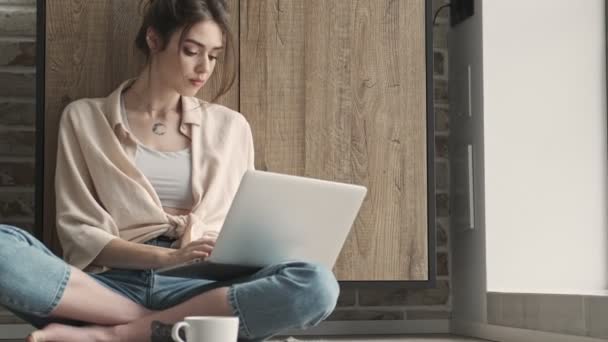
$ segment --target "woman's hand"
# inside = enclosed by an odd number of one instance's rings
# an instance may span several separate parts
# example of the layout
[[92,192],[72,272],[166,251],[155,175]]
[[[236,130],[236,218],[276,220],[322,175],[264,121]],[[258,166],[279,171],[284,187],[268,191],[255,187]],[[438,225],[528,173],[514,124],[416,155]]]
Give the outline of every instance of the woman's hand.
[[195,260],[196,259],[200,259],[205,260],[211,253],[215,245],[218,234],[212,231],[208,231],[203,234],[203,237],[188,244],[178,249],[174,249],[169,251],[163,263],[166,266],[170,266]]

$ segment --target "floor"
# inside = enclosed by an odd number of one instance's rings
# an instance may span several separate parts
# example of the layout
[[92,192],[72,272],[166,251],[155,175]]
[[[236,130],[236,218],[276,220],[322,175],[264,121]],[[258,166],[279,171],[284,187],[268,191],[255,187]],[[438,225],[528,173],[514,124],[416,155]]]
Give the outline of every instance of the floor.
[[383,337],[375,336],[360,336],[346,337],[342,336],[338,337],[292,337],[269,340],[275,342],[297,342],[301,341],[312,342],[322,342],[345,341],[370,342],[483,342],[488,340],[484,340],[466,337],[462,337],[451,335],[412,335],[410,336],[389,336]]
[[[345,341],[368,342],[487,342],[487,340],[483,340],[449,335],[414,335],[405,337],[396,336],[382,337],[364,336],[342,337],[344,336],[336,337],[296,337],[298,338],[291,337],[269,340],[269,342],[298,342],[302,341],[309,342],[327,342],[340,341],[347,342]],[[21,340],[4,340],[0,339],[0,342],[21,342]]]

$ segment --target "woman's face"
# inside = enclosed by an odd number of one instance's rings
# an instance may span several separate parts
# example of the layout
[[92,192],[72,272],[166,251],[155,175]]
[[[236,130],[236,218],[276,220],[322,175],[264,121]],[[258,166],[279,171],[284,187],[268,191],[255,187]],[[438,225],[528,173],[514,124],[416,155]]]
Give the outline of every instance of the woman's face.
[[168,45],[163,51],[158,52],[153,56],[154,62],[153,66],[157,68],[162,82],[180,94],[187,96],[194,96],[203,86],[211,76],[215,67],[218,55],[223,49],[221,28],[215,21],[209,20],[205,20],[193,25],[188,33],[184,37],[184,41],[177,54],[179,39],[183,28],[178,30],[172,35]]

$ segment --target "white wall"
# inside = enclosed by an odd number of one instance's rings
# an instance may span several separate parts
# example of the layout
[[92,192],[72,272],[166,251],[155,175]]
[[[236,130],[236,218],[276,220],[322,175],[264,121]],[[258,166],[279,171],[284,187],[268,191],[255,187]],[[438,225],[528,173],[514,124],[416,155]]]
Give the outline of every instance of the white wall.
[[574,293],[608,288],[608,261],[606,95],[604,0],[510,0],[506,1],[484,1],[482,14],[483,28],[483,122],[484,139],[486,259],[488,291],[563,293]]

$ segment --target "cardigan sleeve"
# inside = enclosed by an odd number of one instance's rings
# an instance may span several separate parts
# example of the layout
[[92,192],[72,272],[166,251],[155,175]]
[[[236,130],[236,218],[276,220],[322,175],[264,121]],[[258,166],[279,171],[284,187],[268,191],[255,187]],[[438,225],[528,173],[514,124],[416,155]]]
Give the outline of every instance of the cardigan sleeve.
[[74,109],[68,105],[62,115],[59,127],[58,140],[57,161],[55,179],[57,233],[62,247],[65,261],[81,270],[89,266],[101,251],[110,241],[119,236],[118,228],[112,218],[96,199],[95,192],[89,169],[95,165],[88,165],[82,152],[78,134],[75,128]]

